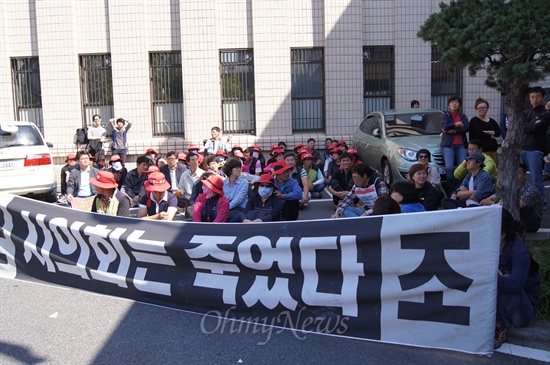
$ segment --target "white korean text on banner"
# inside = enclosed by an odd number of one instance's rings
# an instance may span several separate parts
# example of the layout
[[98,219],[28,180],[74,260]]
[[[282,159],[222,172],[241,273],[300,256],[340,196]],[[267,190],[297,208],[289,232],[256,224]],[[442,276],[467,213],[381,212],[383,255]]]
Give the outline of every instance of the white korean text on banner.
[[304,331],[417,346],[450,349],[479,354],[492,354],[493,348],[501,209],[492,207],[360,218],[251,224],[167,222],[115,217],[74,210],[7,194],[0,194],[0,277],[48,282],[206,314],[218,313],[234,319],[262,318],[262,323]]

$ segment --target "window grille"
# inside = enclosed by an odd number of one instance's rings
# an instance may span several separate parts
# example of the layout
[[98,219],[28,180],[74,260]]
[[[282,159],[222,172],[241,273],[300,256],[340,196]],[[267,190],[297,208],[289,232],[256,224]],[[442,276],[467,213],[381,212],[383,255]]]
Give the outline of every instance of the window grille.
[[256,134],[255,115],[255,96],[253,50],[220,50],[220,72],[223,132],[227,133]]
[[41,89],[40,78],[39,61],[38,57],[27,57],[25,58],[11,58],[11,64],[12,74],[15,120],[28,121],[34,123],[40,130],[43,135],[44,133],[41,98]]
[[322,48],[314,48],[310,49],[291,49],[291,79],[292,127],[293,131],[323,131],[325,127],[324,68],[324,57]]
[[363,53],[364,87],[364,114],[366,115],[374,111],[390,109],[394,108],[395,83],[394,68],[394,50],[393,46],[383,46],[381,47],[363,47]]
[[153,134],[156,136],[166,136],[171,135],[184,136],[183,92],[182,61],[181,52],[152,52],[150,55],[150,63],[151,85],[153,117]]
[[441,54],[436,45],[432,45],[431,50],[431,94],[432,108],[438,109],[444,111],[448,110],[448,105],[447,101],[449,96],[454,95],[462,96],[462,70],[456,66],[453,70],[450,70],[440,62]]
[[88,126],[93,124],[93,115],[97,114],[101,116],[102,120],[102,125],[107,131],[109,137],[112,132],[108,120],[114,117],[113,92],[111,61],[111,54],[99,54],[97,55],[80,55],[80,73],[81,95],[83,115],[83,126]]

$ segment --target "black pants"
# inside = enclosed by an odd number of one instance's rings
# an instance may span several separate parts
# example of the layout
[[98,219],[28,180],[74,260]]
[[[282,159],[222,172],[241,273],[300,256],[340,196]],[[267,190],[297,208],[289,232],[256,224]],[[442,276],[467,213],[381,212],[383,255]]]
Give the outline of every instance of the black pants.
[[281,214],[281,220],[286,221],[294,221],[298,219],[299,213],[299,200],[287,200],[283,206]]

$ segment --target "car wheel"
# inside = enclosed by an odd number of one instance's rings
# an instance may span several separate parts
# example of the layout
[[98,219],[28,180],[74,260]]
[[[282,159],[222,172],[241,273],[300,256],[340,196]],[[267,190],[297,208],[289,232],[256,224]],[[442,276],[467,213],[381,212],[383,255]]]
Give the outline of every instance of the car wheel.
[[56,187],[50,191],[51,192],[46,193],[44,198],[46,202],[51,203],[57,202],[57,187]]
[[382,169],[383,179],[389,187],[392,184],[393,180],[391,165],[387,159],[384,159],[382,163]]

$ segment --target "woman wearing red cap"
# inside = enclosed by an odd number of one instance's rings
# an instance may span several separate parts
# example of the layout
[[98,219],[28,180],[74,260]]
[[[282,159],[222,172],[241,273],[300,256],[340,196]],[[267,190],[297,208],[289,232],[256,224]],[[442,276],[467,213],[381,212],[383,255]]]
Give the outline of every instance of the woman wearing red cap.
[[130,209],[130,198],[125,194],[119,191],[117,182],[113,174],[108,171],[99,171],[97,175],[90,179],[90,183],[96,187],[97,194],[93,200],[91,211],[97,213],[115,216],[121,216],[128,217]]
[[243,214],[243,222],[259,222],[278,221],[283,207],[284,201],[278,198],[274,193],[277,189],[274,183],[274,177],[268,174],[260,175],[260,180],[254,183],[254,195],[248,200],[247,205]]
[[223,179],[218,175],[211,175],[208,179],[204,180],[202,188],[203,193],[198,195],[194,205],[193,214],[193,222],[226,222],[228,217],[229,209],[229,201],[225,198],[223,188]]

